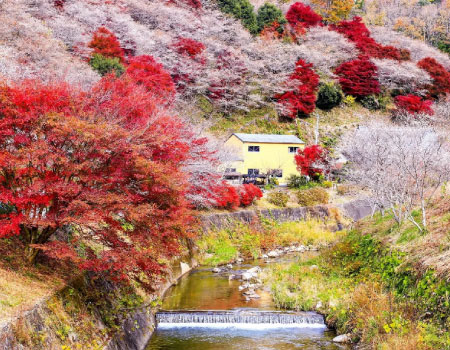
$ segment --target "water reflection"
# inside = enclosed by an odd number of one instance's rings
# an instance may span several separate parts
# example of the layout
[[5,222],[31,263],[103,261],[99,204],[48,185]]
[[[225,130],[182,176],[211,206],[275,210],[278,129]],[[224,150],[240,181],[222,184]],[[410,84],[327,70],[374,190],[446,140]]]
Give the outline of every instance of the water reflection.
[[[271,310],[275,309],[272,299],[268,291],[260,290],[256,291],[261,298],[252,300],[247,302],[238,288],[241,283],[239,280],[228,280],[229,273],[221,274],[213,274],[210,269],[203,268],[194,271],[190,274],[182,278],[177,285],[171,288],[165,296],[162,307],[163,310],[227,310],[240,307],[258,308],[264,310]],[[250,267],[250,265],[241,268]]]

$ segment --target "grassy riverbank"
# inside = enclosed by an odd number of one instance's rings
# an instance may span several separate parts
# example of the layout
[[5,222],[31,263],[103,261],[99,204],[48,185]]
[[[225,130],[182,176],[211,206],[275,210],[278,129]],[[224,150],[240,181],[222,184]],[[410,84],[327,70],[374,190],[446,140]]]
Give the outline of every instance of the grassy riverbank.
[[272,220],[262,218],[259,220],[249,225],[241,222],[232,223],[227,229],[212,229],[203,235],[197,243],[201,254],[202,263],[209,265],[219,265],[234,261],[239,257],[247,259],[250,258],[257,259],[270,250],[295,245],[299,245],[319,247],[328,245],[342,235],[342,232],[333,232],[336,225],[335,219],[328,219],[327,223],[319,219],[310,219],[305,221],[289,222],[280,223]]
[[403,237],[406,231],[412,234],[412,229],[408,226],[399,228],[392,222],[391,217],[378,217],[366,220],[354,230],[348,233],[333,246],[323,250],[319,256],[309,259],[305,258],[291,264],[287,267],[275,266],[269,269],[264,276],[265,281],[270,287],[277,306],[288,309],[305,310],[316,309],[326,315],[327,322],[341,333],[350,333],[354,341],[358,342],[368,349],[394,349],[399,350],[424,349],[450,349],[450,284],[442,278],[438,278],[435,269],[425,269],[398,245],[393,244],[392,236]]

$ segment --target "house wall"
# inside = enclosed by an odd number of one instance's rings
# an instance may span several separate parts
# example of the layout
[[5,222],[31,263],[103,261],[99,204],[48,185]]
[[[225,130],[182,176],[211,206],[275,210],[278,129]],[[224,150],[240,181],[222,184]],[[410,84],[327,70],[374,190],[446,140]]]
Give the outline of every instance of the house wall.
[[[282,176],[279,180],[280,184],[285,184],[288,177],[293,174],[298,174],[294,160],[294,153],[289,153],[289,147],[295,147],[304,148],[304,144],[293,144],[259,143],[251,143],[243,142],[234,135],[227,140],[226,144],[234,147],[238,147],[240,150],[243,161],[235,162],[233,164],[237,171],[243,174],[247,174],[249,169],[259,169],[260,173],[265,173],[269,170],[274,169],[282,169]],[[260,152],[248,152],[248,146],[260,146]]]

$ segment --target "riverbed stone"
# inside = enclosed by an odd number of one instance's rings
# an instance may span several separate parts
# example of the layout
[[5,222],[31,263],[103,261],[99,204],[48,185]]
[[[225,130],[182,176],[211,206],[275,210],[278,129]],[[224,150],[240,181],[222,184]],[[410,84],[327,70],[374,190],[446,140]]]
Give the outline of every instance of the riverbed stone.
[[344,334],[337,336],[334,339],[333,337],[333,342],[340,343],[350,343],[351,341],[351,335],[349,334]]
[[253,274],[249,272],[244,272],[241,277],[244,280],[249,280],[253,278]]
[[221,271],[221,269],[217,267],[215,269],[214,267],[212,271],[214,272],[212,273],[220,273]]
[[276,251],[271,251],[267,253],[268,257],[273,258],[275,258],[279,256],[279,253]]
[[233,265],[231,264],[227,264],[227,268],[232,269],[233,267]]

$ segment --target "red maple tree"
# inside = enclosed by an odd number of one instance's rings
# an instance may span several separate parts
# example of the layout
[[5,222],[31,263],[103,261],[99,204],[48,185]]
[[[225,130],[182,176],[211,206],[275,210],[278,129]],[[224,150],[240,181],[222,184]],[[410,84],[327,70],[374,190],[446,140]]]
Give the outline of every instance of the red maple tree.
[[119,58],[122,63],[124,62],[124,51],[121,47],[120,43],[114,33],[110,31],[104,27],[99,27],[95,33],[94,31],[93,37],[91,41],[88,45],[88,47],[93,49],[93,53],[103,55],[101,56],[112,58]]
[[308,146],[303,149],[299,149],[297,154],[295,156],[295,162],[297,166],[297,170],[303,175],[313,178],[317,177],[318,174],[323,174],[327,172],[329,163],[328,160],[328,150],[318,145],[311,145],[313,146]]
[[428,57],[419,61],[417,65],[421,68],[428,72],[432,79],[433,79],[433,83],[427,87],[429,94],[430,98],[437,98],[440,96],[450,93],[450,73],[437,61],[434,58]]
[[433,115],[434,113],[431,107],[433,102],[430,100],[425,100],[418,96],[414,95],[408,95],[404,96],[396,96],[394,101],[397,108],[397,112],[405,112],[411,114],[419,114],[423,113],[424,114]]
[[[183,166],[185,162],[192,159],[191,144],[197,142],[194,138],[187,140],[185,136],[189,131],[180,119],[166,114],[152,92],[143,84],[134,81],[128,76],[118,79],[110,74],[89,92],[81,92],[65,84],[43,85],[35,81],[0,88],[0,202],[11,209],[0,215],[0,237],[19,235],[28,246],[27,255],[33,261],[39,249],[52,257],[70,259],[84,269],[107,272],[115,278],[123,278],[143,272],[149,275],[162,271],[161,257],[170,257],[177,252],[180,240],[188,235],[186,228],[192,220],[185,194],[189,188]],[[54,240],[55,232],[71,230],[68,240]]]
[[260,199],[263,195],[261,190],[256,186],[253,184],[243,184],[238,188],[238,192],[240,200],[240,204],[242,207],[246,207],[252,204],[256,199]]
[[384,46],[376,42],[371,36],[369,30],[363,22],[361,17],[356,16],[350,21],[342,21],[337,24],[330,25],[329,28],[345,35],[350,40],[355,43],[356,46],[362,54],[374,58],[399,60],[409,60],[410,56],[410,52],[404,49],[400,50],[393,46]]
[[126,76],[130,78],[139,85],[144,86],[148,92],[152,94],[153,98],[157,98],[165,101],[170,104],[173,100],[176,92],[175,85],[170,74],[166,71],[162,65],[155,60],[152,56],[144,55],[129,58],[126,72]]
[[289,9],[286,15],[286,18],[290,25],[295,28],[300,25],[306,28],[319,25],[322,23],[322,17],[314,11],[308,6],[300,2],[295,2],[297,3],[292,4]]
[[380,86],[377,77],[377,67],[365,56],[363,56],[351,61],[345,62],[338,67],[335,72],[339,78],[339,82],[342,88],[345,93],[359,98],[373,94],[378,94],[380,91]]
[[238,208],[240,204],[240,198],[238,193],[236,187],[232,186],[225,182],[224,182],[215,189],[215,193],[214,198],[217,208],[221,209],[234,210]]
[[282,94],[275,96],[285,111],[286,116],[295,119],[300,114],[307,115],[313,112],[315,108],[315,103],[317,98],[316,94],[319,86],[319,75],[312,69],[313,65],[304,61],[301,59],[296,62],[296,67],[294,73],[289,77],[288,86],[292,86],[294,88]]

